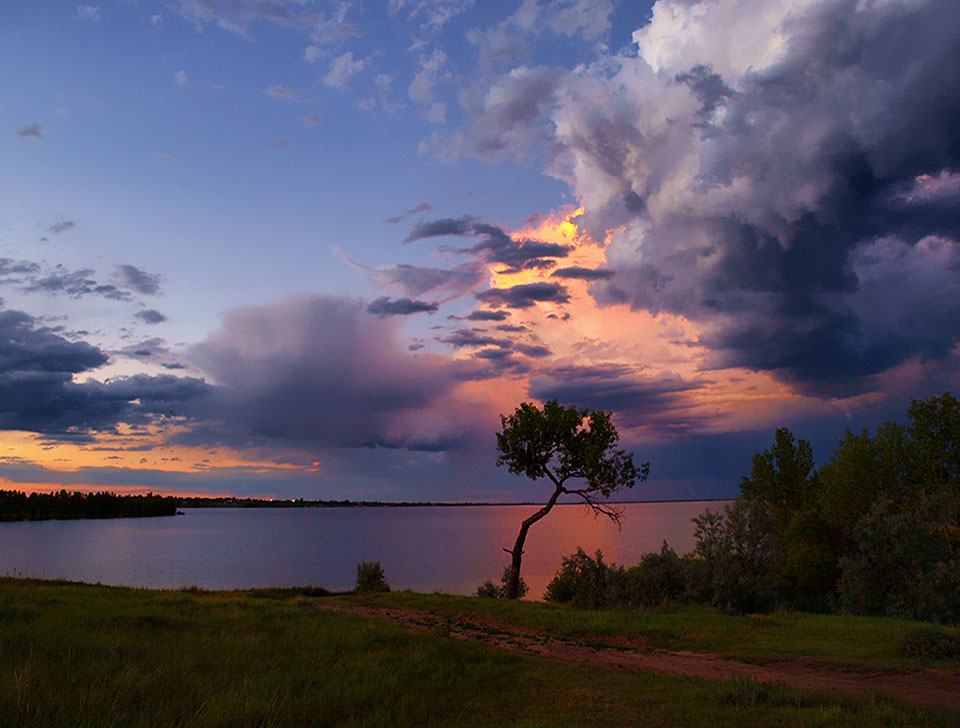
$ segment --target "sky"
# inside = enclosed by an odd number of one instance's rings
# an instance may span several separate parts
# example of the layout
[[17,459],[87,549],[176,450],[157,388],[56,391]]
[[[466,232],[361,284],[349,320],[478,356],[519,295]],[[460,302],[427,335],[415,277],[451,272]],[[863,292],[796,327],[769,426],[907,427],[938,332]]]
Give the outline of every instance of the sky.
[[635,499],[734,497],[753,453],[771,444],[777,426],[810,440],[821,463],[845,431],[903,418],[910,400],[958,389],[960,366],[960,5],[954,0],[520,0],[342,0],[7,0],[0,10],[0,489],[70,489],[322,499],[537,501],[543,488],[495,466],[500,416],[531,400],[611,411],[625,448],[652,466],[649,480],[628,495]]

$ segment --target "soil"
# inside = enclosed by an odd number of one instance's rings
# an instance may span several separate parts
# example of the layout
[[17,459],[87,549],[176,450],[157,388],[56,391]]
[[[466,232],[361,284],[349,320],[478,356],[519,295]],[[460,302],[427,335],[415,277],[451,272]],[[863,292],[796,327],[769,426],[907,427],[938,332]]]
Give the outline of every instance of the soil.
[[746,677],[761,681],[776,681],[798,689],[816,690],[865,697],[878,693],[926,706],[945,706],[960,711],[960,671],[948,669],[927,669],[903,671],[845,669],[800,659],[753,664],[714,654],[627,646],[599,646],[566,639],[516,626],[485,621],[472,617],[354,604],[338,604],[324,607],[368,617],[385,619],[407,626],[500,648],[570,663],[586,663],[626,670],[645,670],[653,672],[718,680]]

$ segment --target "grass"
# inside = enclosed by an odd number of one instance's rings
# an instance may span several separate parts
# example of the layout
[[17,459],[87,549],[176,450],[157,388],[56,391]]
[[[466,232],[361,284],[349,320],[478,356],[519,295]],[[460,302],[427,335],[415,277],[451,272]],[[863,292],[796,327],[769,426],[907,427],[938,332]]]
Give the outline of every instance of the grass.
[[[77,726],[523,726],[684,726],[851,726],[956,726],[955,712],[923,710],[887,700],[860,702],[748,681],[714,682],[549,662],[320,608],[329,599],[316,590],[261,590],[254,592],[154,591],[0,578],[0,728]],[[507,605],[525,613],[537,605]],[[413,595],[399,595],[399,601],[414,601]]]
[[[582,610],[550,603],[501,600],[396,591],[388,594],[340,597],[383,605],[452,614],[464,614],[590,642],[620,644],[714,653],[754,662],[765,662],[800,658],[831,665],[864,669],[915,669],[921,667],[960,668],[960,656],[938,658],[931,655],[912,655],[904,650],[904,643],[911,634],[931,625],[906,620],[784,611],[744,616],[730,615],[720,610],[698,606],[676,606],[650,610]],[[960,630],[946,630],[950,634],[960,637]]]

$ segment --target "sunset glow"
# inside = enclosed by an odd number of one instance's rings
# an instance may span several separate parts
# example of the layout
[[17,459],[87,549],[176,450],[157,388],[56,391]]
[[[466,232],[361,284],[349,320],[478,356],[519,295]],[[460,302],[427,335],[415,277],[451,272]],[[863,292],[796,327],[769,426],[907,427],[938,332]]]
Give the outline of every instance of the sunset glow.
[[[640,498],[733,496],[753,454],[779,425],[792,427],[824,456],[847,427],[857,431],[903,412],[909,401],[960,386],[960,165],[956,109],[960,74],[941,58],[956,58],[954,3],[727,2],[423,3],[210,2],[145,2],[35,8],[17,1],[5,14],[0,63],[19,70],[5,81],[0,200],[0,482],[3,488],[254,495],[288,498],[525,501],[527,485],[496,466],[494,438],[501,416],[528,400],[611,411],[626,446],[653,467]],[[926,39],[923,49],[891,33],[895,25]],[[858,58],[829,51],[855,36]]]

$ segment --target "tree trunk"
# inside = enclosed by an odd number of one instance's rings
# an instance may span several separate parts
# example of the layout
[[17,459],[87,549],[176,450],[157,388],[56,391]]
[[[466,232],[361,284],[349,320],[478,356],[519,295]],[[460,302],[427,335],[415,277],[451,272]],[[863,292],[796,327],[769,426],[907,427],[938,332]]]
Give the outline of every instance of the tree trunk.
[[562,488],[558,486],[546,505],[522,522],[513,550],[503,549],[512,555],[511,572],[505,596],[508,599],[516,599],[519,595],[520,573],[523,548],[528,531],[531,526],[549,513],[562,492]]

